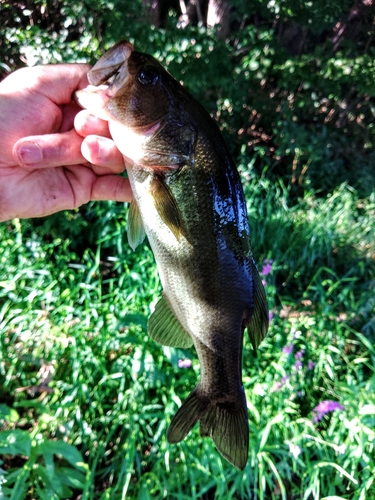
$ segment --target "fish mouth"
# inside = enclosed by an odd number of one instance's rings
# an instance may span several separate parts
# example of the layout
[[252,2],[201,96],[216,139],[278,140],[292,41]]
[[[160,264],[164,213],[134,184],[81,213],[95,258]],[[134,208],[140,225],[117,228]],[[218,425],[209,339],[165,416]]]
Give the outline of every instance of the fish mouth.
[[[79,105],[95,114],[100,118],[107,121],[111,118],[106,111],[106,105],[111,98],[118,97],[124,93],[131,79],[128,68],[129,59],[134,49],[132,44],[126,41],[120,41],[110,50],[101,57],[88,73],[88,77],[89,85],[84,89],[75,92],[73,98]],[[155,124],[152,124],[150,128]]]
[[130,75],[128,69],[128,61],[134,49],[133,44],[123,40],[116,44],[113,48],[104,54],[91,69],[88,74],[89,83],[94,86],[98,86],[104,83],[109,84],[106,91],[108,98],[118,97],[123,94],[130,80]]

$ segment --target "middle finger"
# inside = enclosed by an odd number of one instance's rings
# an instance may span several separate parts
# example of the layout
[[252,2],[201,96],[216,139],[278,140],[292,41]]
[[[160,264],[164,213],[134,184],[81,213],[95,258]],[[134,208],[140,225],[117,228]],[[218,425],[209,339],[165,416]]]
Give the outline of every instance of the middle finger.
[[85,159],[91,163],[94,171],[97,175],[106,175],[112,173],[122,173],[125,169],[124,158],[112,140],[102,136],[90,135],[83,140],[81,147],[81,152]]
[[91,113],[87,110],[81,110],[75,117],[74,122],[74,126],[78,134],[83,137],[87,137],[89,135],[97,135],[109,138],[111,137],[108,127],[108,122],[102,120]]

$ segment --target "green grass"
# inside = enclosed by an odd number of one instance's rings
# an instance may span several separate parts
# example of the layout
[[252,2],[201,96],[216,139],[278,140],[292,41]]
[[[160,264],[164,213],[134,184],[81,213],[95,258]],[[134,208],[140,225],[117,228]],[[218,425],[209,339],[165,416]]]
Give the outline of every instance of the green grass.
[[[250,454],[247,468],[240,473],[222,459],[209,439],[201,439],[196,427],[182,444],[171,445],[166,442],[166,430],[173,415],[197,381],[200,367],[194,352],[161,347],[147,336],[147,319],[160,294],[160,285],[151,251],[146,245],[133,254],[126,243],[126,208],[119,203],[93,203],[80,212],[59,214],[42,221],[14,221],[0,225],[0,457],[0,490],[5,500],[74,498],[79,499],[199,499],[206,492],[209,498],[306,500],[331,499],[363,500],[375,497],[375,328],[374,299],[375,277],[374,196],[359,200],[356,192],[345,184],[326,198],[311,192],[297,201],[283,184],[272,185],[269,180],[246,174],[242,168],[252,230],[254,252],[261,268],[264,259],[273,259],[272,272],[264,277],[273,317],[269,333],[255,357],[246,338],[243,371],[250,418]],[[314,422],[314,407],[326,400],[336,401],[345,408],[327,413],[319,422]],[[192,358],[192,368],[178,368],[178,359]]]

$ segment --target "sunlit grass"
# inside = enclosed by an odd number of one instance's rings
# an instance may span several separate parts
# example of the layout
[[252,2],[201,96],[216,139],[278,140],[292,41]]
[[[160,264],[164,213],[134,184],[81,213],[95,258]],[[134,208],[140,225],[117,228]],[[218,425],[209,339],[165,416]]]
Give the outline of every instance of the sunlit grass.
[[[310,193],[301,200],[292,200],[285,186],[272,186],[266,179],[249,179],[246,186],[254,252],[261,270],[264,259],[272,259],[272,270],[264,277],[273,316],[269,334],[255,357],[246,338],[243,375],[250,417],[250,453],[247,468],[239,473],[221,458],[210,440],[200,438],[198,427],[178,446],[166,442],[166,430],[178,407],[197,382],[200,367],[194,352],[161,347],[148,337],[146,325],[150,310],[160,295],[160,285],[151,252],[147,246],[133,254],[126,244],[124,206],[114,204],[97,204],[82,216],[77,213],[72,228],[72,214],[60,215],[44,224],[15,221],[1,225],[0,260],[0,424],[1,484],[4,499],[41,498],[120,499],[153,498],[200,499],[205,492],[210,498],[319,500],[325,497],[364,500],[375,495],[374,482],[375,366],[373,293],[374,289],[374,199],[357,200],[356,193],[345,185],[326,199]],[[328,412],[317,422],[314,410],[323,401],[335,401],[343,408]],[[192,368],[179,368],[178,359],[192,359]],[[80,225],[80,236],[73,232]]]

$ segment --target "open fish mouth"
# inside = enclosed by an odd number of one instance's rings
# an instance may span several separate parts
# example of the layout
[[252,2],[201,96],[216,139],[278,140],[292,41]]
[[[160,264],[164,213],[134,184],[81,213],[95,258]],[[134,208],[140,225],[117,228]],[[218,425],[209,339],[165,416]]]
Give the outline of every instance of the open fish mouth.
[[123,94],[124,91],[130,80],[130,75],[128,69],[128,61],[134,49],[133,45],[128,42],[119,42],[109,51],[102,56],[88,73],[89,84],[97,86],[108,82],[107,94],[109,98],[118,97]]
[[105,110],[107,104],[110,99],[121,96],[125,92],[126,88],[130,83],[131,78],[128,69],[128,61],[134,49],[132,44],[128,42],[119,42],[109,51],[104,54],[91,69],[88,74],[89,85],[85,88],[74,93],[74,100],[82,107],[89,110],[101,119],[108,120],[109,118]]

